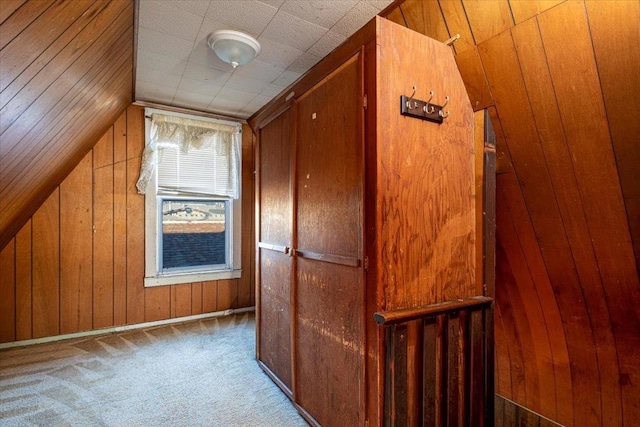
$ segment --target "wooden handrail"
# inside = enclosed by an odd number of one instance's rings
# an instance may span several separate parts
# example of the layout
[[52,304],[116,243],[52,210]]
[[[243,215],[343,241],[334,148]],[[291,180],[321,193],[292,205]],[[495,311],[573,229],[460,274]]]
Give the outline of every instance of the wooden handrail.
[[381,325],[387,325],[400,323],[428,317],[434,317],[441,314],[477,306],[480,308],[485,305],[489,305],[493,300],[492,298],[483,296],[470,297],[470,298],[444,302],[418,307],[380,312],[374,313],[374,318],[377,323]]

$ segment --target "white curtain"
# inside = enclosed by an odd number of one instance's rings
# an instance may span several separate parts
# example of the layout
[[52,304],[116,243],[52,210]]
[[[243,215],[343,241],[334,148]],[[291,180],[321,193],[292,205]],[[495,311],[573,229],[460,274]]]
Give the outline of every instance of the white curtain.
[[[238,198],[240,186],[240,161],[241,139],[240,127],[154,113],[151,117],[151,123],[148,141],[144,149],[140,174],[136,187],[140,194],[145,194],[150,180],[159,164],[161,169],[163,179],[159,181],[159,189],[164,192],[187,193]],[[201,170],[187,170],[195,167]],[[209,181],[210,185],[203,184],[204,181]],[[204,180],[203,177],[212,177]]]

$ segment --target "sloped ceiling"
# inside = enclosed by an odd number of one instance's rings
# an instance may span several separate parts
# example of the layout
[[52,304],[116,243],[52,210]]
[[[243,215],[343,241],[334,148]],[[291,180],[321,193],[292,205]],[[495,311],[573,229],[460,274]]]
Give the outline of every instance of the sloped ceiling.
[[4,246],[51,192],[90,149],[104,131],[132,101],[133,37],[133,0],[110,1],[16,0],[3,0],[0,5],[0,249]]
[[[640,286],[637,267],[640,262],[640,78],[640,2],[636,0],[597,1],[585,0],[405,0],[387,18],[441,41],[457,33],[461,35],[453,50],[475,110],[489,108],[497,137],[498,170],[497,187],[496,346],[496,389],[499,394],[565,425],[634,425],[640,417],[640,366],[636,360],[640,349]],[[132,100],[133,1],[2,0],[0,8],[0,249]],[[183,57],[184,68],[162,101],[169,104],[190,106],[176,97],[190,59]],[[256,108],[276,89],[233,107],[233,113],[250,114],[249,104]],[[140,68],[153,68],[156,52],[141,45]],[[200,108],[213,107],[214,94],[192,88],[191,92],[205,94]],[[280,74],[264,84],[272,85],[287,71],[298,58],[279,66]],[[165,74],[146,78],[146,83],[163,87]],[[279,8],[284,1],[263,1],[266,6]],[[200,27],[192,46],[208,30]],[[199,2],[182,2],[185,11]],[[305,55],[312,47],[297,49]]]

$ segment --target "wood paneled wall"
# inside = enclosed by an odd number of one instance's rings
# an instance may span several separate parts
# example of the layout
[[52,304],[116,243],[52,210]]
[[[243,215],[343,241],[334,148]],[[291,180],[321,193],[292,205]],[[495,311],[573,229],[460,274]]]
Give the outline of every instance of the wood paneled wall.
[[534,1],[510,0],[404,0],[387,18],[442,41],[459,32],[461,37],[452,48],[475,110],[488,108],[497,137],[497,242],[495,339],[496,343],[496,390],[502,397],[567,426],[636,425],[640,417],[640,364],[636,361],[640,348],[640,154],[640,49],[640,3],[636,0],[597,1],[559,0]]
[[2,249],[27,220],[86,154],[100,136],[132,101],[133,35],[133,0],[3,0],[0,4],[0,249]]
[[247,126],[243,135],[243,152],[242,277],[237,279],[145,288],[143,284],[144,268],[144,196],[138,194],[135,185],[138,177],[144,140],[144,108],[130,106],[111,126],[92,149],[45,201],[0,253],[0,343],[186,316],[254,305],[253,238],[253,134]]

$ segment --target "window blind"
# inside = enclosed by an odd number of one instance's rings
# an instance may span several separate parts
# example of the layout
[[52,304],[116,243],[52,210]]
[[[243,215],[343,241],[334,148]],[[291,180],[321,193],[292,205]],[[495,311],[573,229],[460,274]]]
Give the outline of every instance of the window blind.
[[159,194],[188,194],[239,198],[240,174],[240,161],[241,139],[239,125],[235,126],[183,117],[153,113],[151,116],[148,139],[144,150],[140,176],[136,185],[140,193],[144,194],[153,174],[157,174],[157,188],[152,189]]
[[198,149],[191,149],[186,153],[176,145],[166,147],[159,153],[158,172],[158,193],[185,193],[234,197],[232,181],[232,153],[217,153],[214,146],[203,147]]

